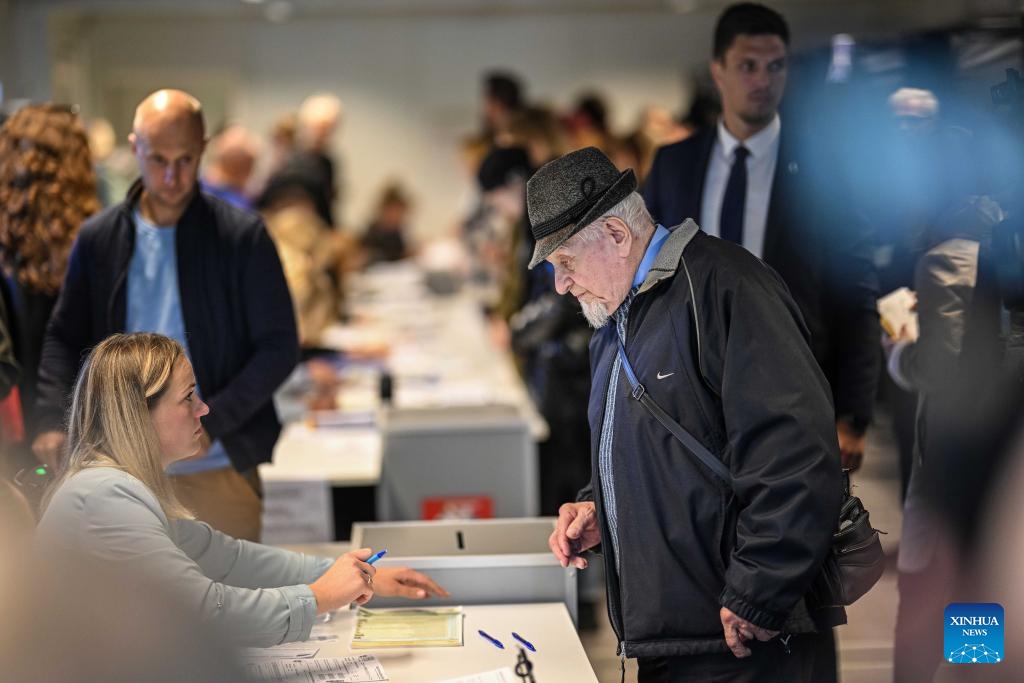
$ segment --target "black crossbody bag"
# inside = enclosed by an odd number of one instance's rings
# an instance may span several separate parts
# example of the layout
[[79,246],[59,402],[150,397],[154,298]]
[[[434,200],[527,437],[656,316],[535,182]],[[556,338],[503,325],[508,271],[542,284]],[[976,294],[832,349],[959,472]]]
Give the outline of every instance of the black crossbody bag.
[[[851,605],[875,585],[884,571],[885,561],[878,530],[871,527],[868,513],[859,498],[851,495],[848,471],[843,471],[843,500],[836,528],[832,535],[831,548],[808,594],[808,598],[817,607],[835,607]],[[631,397],[639,402],[670,432],[682,443],[686,450],[694,456],[732,491],[733,479],[727,466],[657,404],[638,380],[630,364],[621,341],[617,340],[621,363],[632,390]]]

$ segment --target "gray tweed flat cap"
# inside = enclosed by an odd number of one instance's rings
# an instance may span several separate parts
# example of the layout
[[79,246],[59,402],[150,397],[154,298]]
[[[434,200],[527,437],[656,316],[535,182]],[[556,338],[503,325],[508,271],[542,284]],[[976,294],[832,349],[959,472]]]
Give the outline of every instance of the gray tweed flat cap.
[[527,204],[529,221],[536,244],[529,268],[534,268],[574,234],[587,226],[629,195],[638,185],[632,169],[620,173],[608,157],[595,147],[588,147],[565,155],[546,164],[531,177],[527,184]]

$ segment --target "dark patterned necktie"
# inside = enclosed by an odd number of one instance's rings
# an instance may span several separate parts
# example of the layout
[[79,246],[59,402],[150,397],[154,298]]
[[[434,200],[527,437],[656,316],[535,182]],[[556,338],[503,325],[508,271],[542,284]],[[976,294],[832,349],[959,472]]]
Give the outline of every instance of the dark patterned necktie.
[[743,244],[743,225],[747,187],[747,177],[746,160],[749,155],[749,150],[739,144],[734,151],[734,158],[726,186],[721,207],[719,230],[721,238],[739,244]]

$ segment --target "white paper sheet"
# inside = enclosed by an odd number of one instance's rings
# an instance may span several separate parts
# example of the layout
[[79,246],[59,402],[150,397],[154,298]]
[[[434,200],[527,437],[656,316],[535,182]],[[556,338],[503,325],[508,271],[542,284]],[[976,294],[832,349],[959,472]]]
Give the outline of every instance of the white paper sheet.
[[379,661],[372,655],[362,655],[340,658],[277,660],[250,663],[246,665],[246,674],[252,681],[285,681],[289,683],[358,683],[390,680]]
[[521,679],[519,679],[511,668],[504,668],[467,676],[439,681],[436,683],[521,683]]
[[919,334],[916,310],[916,296],[914,292],[905,287],[901,287],[878,300],[878,309],[884,330],[895,339],[905,328],[908,339],[912,341],[917,339]]
[[319,644],[307,642],[295,642],[264,648],[245,648],[240,652],[245,661],[273,659],[313,659],[319,651]]

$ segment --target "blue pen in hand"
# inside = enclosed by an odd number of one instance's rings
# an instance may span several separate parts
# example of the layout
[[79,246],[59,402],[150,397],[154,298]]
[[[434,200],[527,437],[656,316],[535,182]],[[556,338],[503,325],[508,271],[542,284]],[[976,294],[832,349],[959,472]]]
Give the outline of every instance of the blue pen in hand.
[[515,632],[512,632],[512,637],[532,652],[536,652],[536,649],[534,645]]
[[486,633],[482,630],[478,630],[479,635],[490,642],[496,647],[500,649],[505,649],[501,641],[500,641]]
[[378,552],[371,557],[367,560],[367,564],[372,565],[384,556],[388,551],[385,549]]

